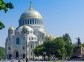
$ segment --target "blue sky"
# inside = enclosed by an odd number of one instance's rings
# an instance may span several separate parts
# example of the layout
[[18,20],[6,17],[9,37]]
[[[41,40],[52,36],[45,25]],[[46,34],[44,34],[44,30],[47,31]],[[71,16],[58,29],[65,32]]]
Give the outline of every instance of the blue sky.
[[[53,35],[57,37],[61,36],[66,33],[69,33],[72,39],[73,43],[77,42],[76,41],[75,37],[76,38],[79,37],[81,38],[81,42],[84,42],[84,27],[83,29],[84,25],[84,0],[32,0],[32,4],[33,8],[40,12],[44,19],[43,21],[44,23],[45,28],[48,33]],[[5,40],[7,36],[8,32],[8,28],[11,26],[14,26],[16,28],[18,25],[18,21],[20,17],[20,16],[23,12],[29,8],[29,4],[30,0],[6,0],[4,1],[9,2],[11,1],[14,5],[14,9],[10,10],[6,13],[3,12],[5,11],[0,11],[0,17],[1,21],[5,24],[6,27],[2,30],[0,32],[0,46],[3,46],[4,48],[5,44]]]

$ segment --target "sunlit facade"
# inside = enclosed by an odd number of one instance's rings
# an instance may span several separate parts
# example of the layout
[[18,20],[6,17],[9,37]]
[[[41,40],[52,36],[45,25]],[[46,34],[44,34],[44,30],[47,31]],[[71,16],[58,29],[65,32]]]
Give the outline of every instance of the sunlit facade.
[[44,42],[46,34],[43,24],[43,19],[40,13],[31,7],[29,9],[22,14],[19,20],[19,25],[16,29],[13,27],[9,27],[8,32],[8,36],[6,40],[5,46],[6,50],[6,58],[9,59],[22,59],[26,58],[26,49],[27,51],[27,56],[29,59],[33,59],[34,57],[33,48],[34,48],[38,45],[42,44]]

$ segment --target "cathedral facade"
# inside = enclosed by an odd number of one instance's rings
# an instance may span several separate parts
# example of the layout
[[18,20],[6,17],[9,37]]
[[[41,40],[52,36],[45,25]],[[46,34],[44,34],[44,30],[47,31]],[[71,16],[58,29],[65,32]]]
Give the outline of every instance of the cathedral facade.
[[33,49],[37,46],[43,43],[45,39],[46,34],[43,24],[43,19],[40,13],[34,9],[30,6],[30,8],[26,11],[23,13],[22,14],[20,17],[19,21],[19,25],[16,29],[13,27],[9,27],[8,32],[8,36],[6,40],[5,46],[6,52],[5,51],[6,55],[6,59],[23,59],[27,57],[30,59],[34,58],[34,56]]

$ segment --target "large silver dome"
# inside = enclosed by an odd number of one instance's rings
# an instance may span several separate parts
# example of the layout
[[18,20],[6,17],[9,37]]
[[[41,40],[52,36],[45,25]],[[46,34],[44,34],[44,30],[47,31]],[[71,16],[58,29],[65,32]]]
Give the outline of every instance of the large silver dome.
[[42,17],[40,13],[32,8],[29,8],[28,10],[24,12],[21,16],[22,19],[27,18],[33,18],[42,19]]
[[31,6],[28,10],[23,13],[22,14],[19,21],[19,26],[26,25],[30,25],[28,26],[32,25],[30,26],[38,25],[36,26],[40,25],[39,26],[43,24],[43,19],[40,13],[32,8]]

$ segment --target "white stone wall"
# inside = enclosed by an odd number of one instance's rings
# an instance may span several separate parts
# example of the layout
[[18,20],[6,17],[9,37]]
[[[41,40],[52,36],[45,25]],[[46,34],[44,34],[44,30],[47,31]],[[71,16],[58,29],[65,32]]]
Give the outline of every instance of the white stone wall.
[[[37,37],[36,38],[34,37],[32,40],[31,38],[34,34],[31,34],[29,33],[29,34],[26,34],[26,38],[25,38],[25,35],[21,33],[15,33],[15,35],[12,36],[8,36],[7,41],[6,41],[6,58],[9,58],[7,55],[9,54],[12,54],[12,58],[16,59],[16,54],[15,53],[16,53],[16,51],[18,51],[20,57],[17,59],[22,58],[22,56],[23,54],[26,54],[26,40],[28,45],[27,48],[28,55],[27,56],[28,56],[28,58],[30,58],[30,59],[34,57],[33,48],[35,48],[36,45],[38,45],[38,44],[43,44],[41,43],[42,42],[42,39],[40,39],[41,37],[40,37],[41,33],[38,31],[35,34],[37,34],[38,38]],[[16,44],[16,38],[19,38],[20,44],[18,45]],[[10,47],[11,49],[10,50],[8,48]],[[32,48],[31,45],[32,45]],[[37,40],[37,39],[39,39]],[[38,41],[38,40],[40,40]],[[24,49],[23,48],[24,47]],[[16,30],[17,31],[17,30]],[[39,35],[40,34],[40,35]],[[43,34],[42,34],[43,35]],[[30,38],[30,39],[29,39]],[[41,41],[41,42],[40,42]]]
[[[17,59],[16,56],[16,52],[20,53],[19,54],[19,55],[18,59],[22,58],[23,58],[23,54],[26,54],[26,48],[27,50],[27,57],[31,59],[32,58],[34,57],[33,50],[31,49],[35,48],[35,46],[43,44],[43,42],[45,39],[45,35],[46,35],[43,24],[42,19],[43,21],[42,17],[39,12],[34,10],[30,8],[29,10],[21,15],[19,22],[19,26],[15,29],[12,27],[11,26],[8,30],[8,35],[5,47],[6,47],[6,58],[10,58],[7,56],[10,54],[12,54],[12,58],[15,59]],[[16,39],[19,38],[19,42],[21,43],[17,44],[16,43]],[[7,48],[11,47],[11,49],[10,50]],[[28,15],[33,15],[31,17]],[[32,23],[30,23],[31,20]],[[34,20],[34,24],[33,22]],[[26,47],[27,45],[27,49]]]

